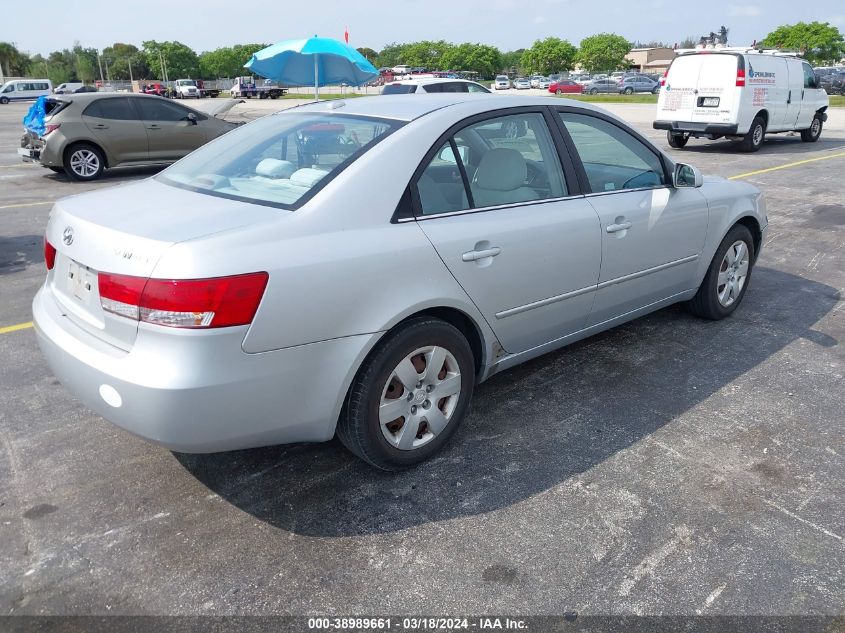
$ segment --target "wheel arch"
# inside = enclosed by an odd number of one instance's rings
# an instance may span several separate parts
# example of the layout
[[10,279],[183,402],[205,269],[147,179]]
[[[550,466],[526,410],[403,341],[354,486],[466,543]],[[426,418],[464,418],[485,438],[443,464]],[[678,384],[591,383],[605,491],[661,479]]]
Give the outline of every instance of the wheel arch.
[[76,146],[81,145],[89,145],[94,147],[100,151],[104,158],[104,167],[108,168],[113,165],[108,152],[102,147],[102,145],[95,141],[87,138],[79,139],[67,143],[61,153],[63,164],[69,151]]
[[753,238],[754,254],[755,262],[759,255],[762,242],[762,232],[758,219],[751,215],[744,215],[736,220],[727,231],[737,225],[742,225],[749,229]]
[[769,122],[769,113],[767,109],[763,109],[758,111],[752,119],[759,117],[763,118],[766,130],[768,130]]

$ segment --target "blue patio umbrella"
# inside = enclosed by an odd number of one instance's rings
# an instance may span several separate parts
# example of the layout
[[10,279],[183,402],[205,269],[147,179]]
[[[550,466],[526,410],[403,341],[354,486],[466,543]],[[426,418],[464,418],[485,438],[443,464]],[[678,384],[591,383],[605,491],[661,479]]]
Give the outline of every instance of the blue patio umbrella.
[[378,71],[366,58],[353,48],[342,42],[328,38],[314,38],[282,41],[256,52],[244,66],[257,74],[280,83],[295,86],[315,85],[315,101],[318,97],[318,87],[333,84],[346,83],[354,85],[360,85],[378,76]]

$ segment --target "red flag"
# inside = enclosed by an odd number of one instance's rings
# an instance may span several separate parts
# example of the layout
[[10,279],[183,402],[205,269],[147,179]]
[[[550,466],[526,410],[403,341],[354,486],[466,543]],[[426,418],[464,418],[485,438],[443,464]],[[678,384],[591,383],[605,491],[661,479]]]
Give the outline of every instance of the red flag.
[[348,45],[349,39],[348,27],[345,27],[344,37],[345,39],[345,41]]

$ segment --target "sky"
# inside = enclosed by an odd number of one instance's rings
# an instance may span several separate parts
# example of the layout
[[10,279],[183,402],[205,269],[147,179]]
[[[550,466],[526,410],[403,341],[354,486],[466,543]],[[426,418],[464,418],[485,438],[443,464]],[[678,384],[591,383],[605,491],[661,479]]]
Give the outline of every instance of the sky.
[[388,43],[429,39],[492,44],[505,51],[529,47],[534,40],[556,35],[577,45],[583,37],[600,32],[615,32],[632,41],[663,41],[673,45],[689,35],[698,37],[727,25],[730,45],[749,45],[779,25],[803,21],[827,21],[845,31],[845,0],[815,0],[806,3],[793,0],[708,0],[693,2],[686,0],[416,0],[315,0],[302,2],[241,0],[142,0],[38,0],[38,13],[46,18],[33,23],[31,3],[5,1],[0,9],[0,41],[13,41],[22,51],[44,54],[74,45],[77,40],[85,47],[103,48],[119,41],[140,46],[143,40],[178,40],[199,52],[240,43],[273,42],[316,35],[341,39],[347,27],[351,45],[379,50]]

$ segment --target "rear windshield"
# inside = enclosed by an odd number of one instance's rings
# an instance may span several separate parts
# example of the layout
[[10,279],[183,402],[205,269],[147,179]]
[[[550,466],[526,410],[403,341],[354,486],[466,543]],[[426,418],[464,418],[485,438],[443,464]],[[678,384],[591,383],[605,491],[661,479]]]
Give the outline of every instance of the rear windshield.
[[400,84],[389,84],[384,87],[382,91],[382,95],[401,94],[408,94],[412,93],[416,91],[416,85]]
[[339,172],[380,140],[400,126],[400,122],[359,116],[300,112],[264,117],[230,132],[197,150],[158,175],[156,179],[170,185],[210,195],[291,209],[297,208],[320,190]]

